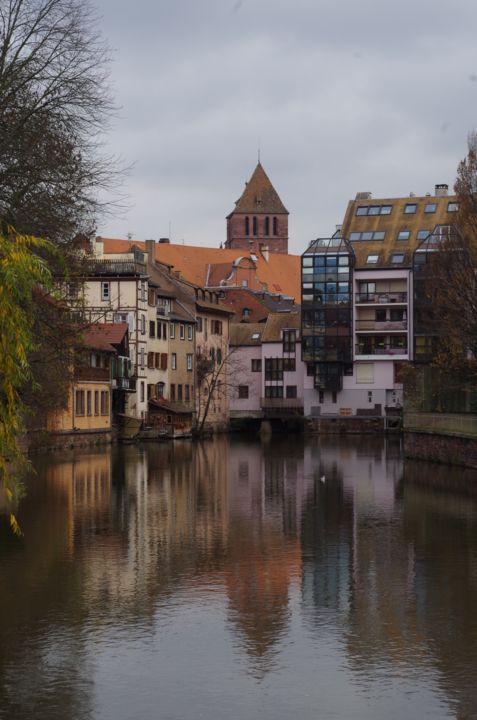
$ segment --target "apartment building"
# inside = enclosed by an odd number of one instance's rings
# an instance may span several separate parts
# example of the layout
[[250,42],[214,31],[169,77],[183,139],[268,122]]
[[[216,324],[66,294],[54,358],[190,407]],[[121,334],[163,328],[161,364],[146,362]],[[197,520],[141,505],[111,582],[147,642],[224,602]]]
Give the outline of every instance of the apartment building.
[[370,193],[360,193],[349,203],[341,229],[333,237],[313,241],[302,256],[302,357],[307,366],[304,395],[306,415],[334,414],[343,415],[383,415],[388,409],[402,406],[402,386],[400,372],[404,362],[422,357],[428,341],[413,323],[414,263],[417,252],[425,246],[437,226],[450,225],[458,208],[455,196],[449,196],[447,185],[436,185],[434,194],[416,197],[373,199]]
[[300,322],[300,314],[296,312],[269,313],[266,323],[245,323],[232,325],[230,345],[233,350],[234,374],[235,381],[231,389],[231,418],[256,417],[289,417],[304,414],[303,390],[306,365],[301,361]]

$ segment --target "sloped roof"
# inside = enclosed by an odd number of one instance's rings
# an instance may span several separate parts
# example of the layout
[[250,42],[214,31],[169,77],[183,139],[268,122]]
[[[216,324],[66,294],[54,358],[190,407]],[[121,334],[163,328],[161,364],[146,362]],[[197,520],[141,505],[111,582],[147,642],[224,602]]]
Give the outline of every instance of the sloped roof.
[[194,410],[190,407],[180,403],[171,402],[163,398],[156,398],[154,399],[150,399],[148,403],[150,409],[162,410],[169,413],[176,414],[184,415],[188,415],[192,416]]
[[275,214],[289,214],[277,193],[260,162],[259,162],[256,167],[240,198],[237,202],[233,213]]
[[[156,260],[164,264],[172,266],[179,271],[185,280],[201,287],[205,287],[210,265],[222,266],[224,270],[224,278],[230,275],[234,261],[245,254],[243,249],[233,249],[202,247],[164,243],[156,243],[155,248]],[[268,261],[258,254],[255,264],[257,268],[256,273],[259,280],[269,292],[284,294],[299,300],[301,293],[301,261],[300,256],[280,253],[270,253]],[[127,253],[132,243],[127,240],[99,238],[104,242],[104,253]],[[214,286],[209,280],[208,287],[218,287],[221,279],[214,273]],[[145,249],[144,242],[135,241],[134,244]]]
[[230,346],[240,346],[261,345],[261,338],[264,331],[265,325],[257,323],[248,323],[244,324],[240,323],[232,323],[230,326],[230,331],[229,342]]
[[296,312],[280,312],[278,313],[270,313],[267,320],[262,336],[262,342],[281,342],[281,331],[284,329],[300,329],[300,313]]
[[91,325],[85,329],[82,335],[83,343],[85,347],[112,352],[116,352],[116,346],[122,343],[124,336],[128,333],[129,327],[127,323],[98,323]]

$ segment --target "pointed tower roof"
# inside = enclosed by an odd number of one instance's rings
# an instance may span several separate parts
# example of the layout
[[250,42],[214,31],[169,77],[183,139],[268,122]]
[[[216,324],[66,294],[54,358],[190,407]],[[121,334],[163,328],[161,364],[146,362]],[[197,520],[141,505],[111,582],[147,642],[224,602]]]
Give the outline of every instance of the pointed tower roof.
[[260,162],[259,161],[256,167],[240,198],[237,202],[233,213],[275,214],[289,214],[278,195]]

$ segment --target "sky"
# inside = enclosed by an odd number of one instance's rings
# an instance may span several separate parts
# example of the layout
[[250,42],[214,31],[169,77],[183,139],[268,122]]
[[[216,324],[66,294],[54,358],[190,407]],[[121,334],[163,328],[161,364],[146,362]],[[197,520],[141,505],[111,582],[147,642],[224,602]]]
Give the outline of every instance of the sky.
[[105,218],[97,232],[107,237],[142,239],[168,237],[175,243],[216,247],[225,240],[226,216],[232,211],[259,159],[289,212],[289,252],[300,254],[314,237],[328,237],[342,221],[348,201],[360,191],[371,191],[374,198],[426,194],[438,183],[454,184],[458,161],[465,157],[468,133],[477,128],[477,2],[473,0],[399,0],[292,0],[96,0],[102,35],[112,50],[111,83],[119,111],[106,140],[107,151],[120,156],[124,164],[131,166],[123,184],[127,208],[119,215]]

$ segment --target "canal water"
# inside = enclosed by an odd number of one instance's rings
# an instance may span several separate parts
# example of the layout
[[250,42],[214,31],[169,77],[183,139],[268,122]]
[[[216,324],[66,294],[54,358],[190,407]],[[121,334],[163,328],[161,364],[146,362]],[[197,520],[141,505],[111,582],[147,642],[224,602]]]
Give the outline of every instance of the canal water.
[[291,720],[360,720],[477,718],[477,492],[476,473],[403,459],[399,439],[327,438],[306,441],[299,437],[274,439],[267,443],[220,437],[197,444],[189,441],[69,451],[33,459],[37,475],[31,478],[18,513],[24,537],[12,537],[3,521],[0,534],[0,717],[14,720],[198,720]]

